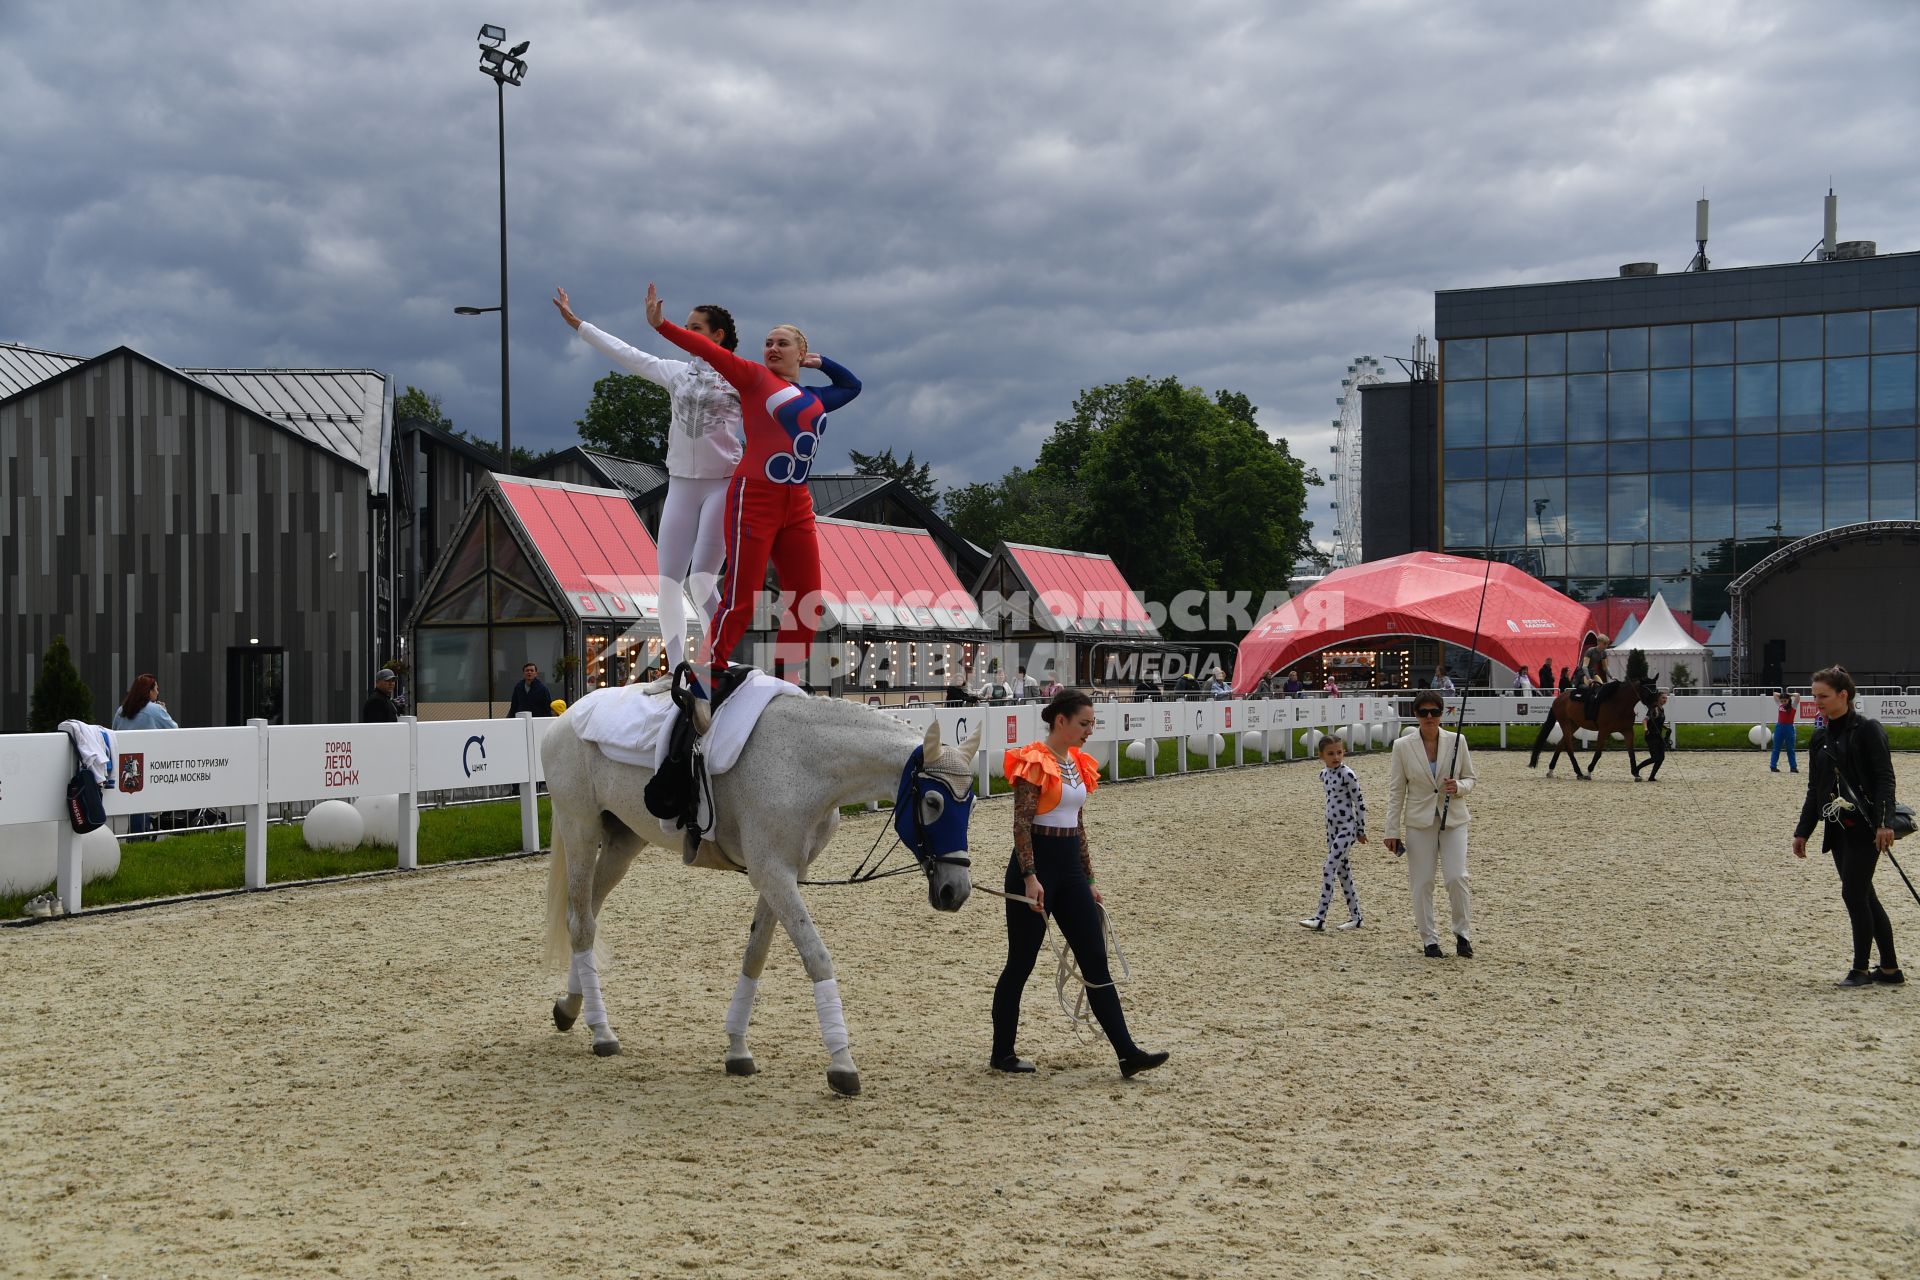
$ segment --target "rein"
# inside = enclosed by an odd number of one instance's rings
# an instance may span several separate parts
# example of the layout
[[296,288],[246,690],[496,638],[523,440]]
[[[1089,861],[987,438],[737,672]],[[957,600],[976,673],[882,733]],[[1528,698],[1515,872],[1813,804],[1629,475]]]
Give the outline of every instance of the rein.
[[[1053,930],[1047,929],[1043,934],[1043,939],[1056,958],[1055,994],[1058,1005],[1068,1018],[1077,1039],[1082,1038],[1082,1029],[1092,1027],[1096,1020],[1088,1007],[1088,992],[1099,987],[1116,987],[1131,979],[1130,966],[1121,946],[1110,914],[1103,904],[1097,904],[1106,944],[1110,947],[1117,962],[1117,976],[1105,984],[1089,984],[1080,973],[1072,949],[1063,942],[1055,944]],[[1033,899],[1025,895],[1009,893],[983,886],[975,886],[976,890],[1033,907]],[[1067,1003],[1066,988],[1070,980],[1080,983],[1080,992],[1072,1004]]]
[[[799,885],[831,886],[855,884],[919,870],[930,879],[939,865],[971,867],[971,860],[962,852],[942,852],[933,848],[936,835],[947,835],[949,848],[965,849],[965,837],[973,798],[970,780],[965,797],[954,797],[950,786],[925,768],[923,748],[916,748],[903,770],[890,825],[896,839],[881,852],[888,830],[883,829],[850,877],[834,880],[798,880]],[[883,869],[895,848],[907,847],[916,860],[914,865]],[[922,803],[929,799],[937,800],[934,831],[930,833]],[[911,840],[907,839],[906,818],[911,817]]]

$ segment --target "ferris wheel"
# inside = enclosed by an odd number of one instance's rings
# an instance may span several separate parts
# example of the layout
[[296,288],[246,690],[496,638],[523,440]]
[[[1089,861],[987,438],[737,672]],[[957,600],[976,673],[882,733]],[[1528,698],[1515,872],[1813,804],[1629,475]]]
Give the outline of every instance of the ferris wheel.
[[1385,381],[1380,360],[1371,356],[1359,356],[1349,365],[1337,401],[1341,415],[1333,420],[1337,440],[1330,448],[1337,461],[1328,478],[1333,481],[1335,494],[1332,504],[1336,526],[1332,532],[1332,564],[1335,569],[1360,564],[1362,559],[1361,494],[1361,387]]

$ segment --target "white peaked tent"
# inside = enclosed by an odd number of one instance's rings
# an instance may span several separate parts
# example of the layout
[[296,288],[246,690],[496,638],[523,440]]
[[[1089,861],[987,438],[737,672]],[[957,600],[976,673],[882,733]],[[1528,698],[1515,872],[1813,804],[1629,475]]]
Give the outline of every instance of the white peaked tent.
[[1713,626],[1705,643],[1709,651],[1717,658],[1730,658],[1732,627],[1730,614],[1723,614]]
[[1613,644],[1620,646],[1626,646],[1628,641],[1639,627],[1641,619],[1630,614],[1628,619],[1622,626],[1619,634]]
[[1672,667],[1680,663],[1687,663],[1697,682],[1707,677],[1708,648],[1694,639],[1677,621],[1661,595],[1657,595],[1646,614],[1625,645],[1617,643],[1609,648],[1609,670],[1616,677],[1625,677],[1628,650],[1640,650],[1645,654],[1650,674],[1662,688],[1670,688]]

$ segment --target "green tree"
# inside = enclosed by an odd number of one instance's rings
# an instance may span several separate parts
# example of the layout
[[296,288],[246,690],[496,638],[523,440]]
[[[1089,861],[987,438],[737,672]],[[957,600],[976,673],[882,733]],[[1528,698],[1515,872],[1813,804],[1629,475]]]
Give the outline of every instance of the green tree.
[[916,463],[913,452],[909,452],[904,461],[896,460],[891,446],[876,455],[849,449],[849,456],[857,472],[867,475],[888,477],[899,481],[910,493],[930,504],[937,502],[938,491],[930,473],[930,463]]
[[1093,435],[1077,473],[1083,492],[1074,522],[1073,547],[1100,550],[1111,557],[1131,585],[1151,600],[1167,602],[1182,591],[1211,589],[1217,585],[1218,565],[1210,562],[1201,546],[1194,519],[1202,471],[1194,447],[1196,438],[1216,427],[1223,414],[1204,397],[1168,377],[1133,397],[1116,420]]
[[68,718],[91,722],[93,717],[93,693],[80,677],[63,634],[54,636],[43,656],[40,673],[31,694],[27,732],[56,732],[60,723]]
[[1046,546],[1063,546],[1070,535],[1072,512],[1071,493],[1042,468],[1026,469],[1015,467],[997,482],[973,484],[947,490],[943,499],[944,516],[959,534],[989,551],[1000,541]]
[[1637,648],[1629,650],[1626,665],[1626,679],[1630,682],[1644,681],[1649,678],[1650,670],[1645,652]]
[[453,423],[443,411],[441,399],[438,395],[428,393],[409,384],[395,402],[394,417],[396,422],[402,422],[412,419],[421,421],[445,431],[453,432]]
[[610,372],[595,383],[592,397],[583,418],[576,421],[582,445],[626,458],[664,466],[671,422],[671,400],[665,389],[637,375]]

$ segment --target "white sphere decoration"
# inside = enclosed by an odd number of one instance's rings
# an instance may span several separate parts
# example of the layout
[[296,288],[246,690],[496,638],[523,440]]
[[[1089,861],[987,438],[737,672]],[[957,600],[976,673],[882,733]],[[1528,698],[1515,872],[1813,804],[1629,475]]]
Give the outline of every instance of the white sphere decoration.
[[[361,843],[394,847],[398,846],[398,797],[391,795],[361,796],[353,802],[353,807],[360,813],[364,824]],[[412,819],[413,832],[417,840],[420,816],[416,807]]]
[[1261,731],[1251,731],[1240,734],[1239,743],[1243,754],[1263,754],[1265,743],[1265,734]]
[[1318,729],[1309,729],[1301,736],[1301,742],[1304,749],[1308,754],[1315,754],[1324,735]]
[[1128,743],[1125,749],[1127,759],[1138,762],[1143,762],[1147,759],[1148,749],[1147,743],[1143,740],[1135,740]]
[[1217,756],[1226,753],[1226,740],[1224,735],[1216,733],[1210,735],[1209,739],[1213,754]]
[[1417,732],[1417,726],[1409,723],[1402,726],[1400,730],[1399,736],[1403,737]]
[[1749,742],[1756,747],[1766,747],[1770,740],[1770,736],[1765,726],[1759,725],[1753,725],[1748,735]]
[[121,859],[119,837],[108,827],[102,827],[81,836],[82,882],[87,883],[103,879],[111,879],[118,871]]
[[344,851],[357,848],[361,842],[365,824],[360,812],[351,804],[343,800],[327,800],[315,805],[302,821],[303,840],[310,849],[326,851]]
[[1356,749],[1371,745],[1371,731],[1367,725],[1357,723],[1350,726],[1347,733],[1347,739],[1351,749]]

